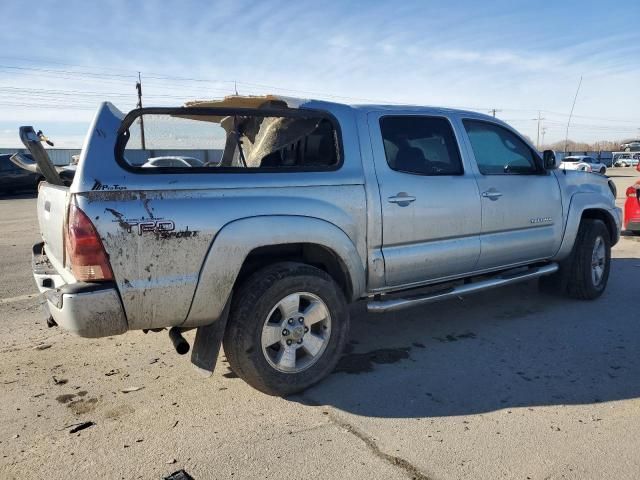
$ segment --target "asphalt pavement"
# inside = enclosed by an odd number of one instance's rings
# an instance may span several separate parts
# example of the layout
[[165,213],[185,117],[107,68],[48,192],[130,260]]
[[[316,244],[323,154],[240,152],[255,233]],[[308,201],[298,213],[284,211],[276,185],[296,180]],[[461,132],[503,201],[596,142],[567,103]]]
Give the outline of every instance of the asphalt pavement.
[[[166,333],[134,333],[102,339],[82,339],[45,326],[30,269],[30,248],[39,238],[34,195],[0,197],[0,319],[3,334],[0,338],[0,479],[48,478],[162,478],[182,468],[196,480],[217,478],[490,479],[636,479],[640,470],[640,345],[640,237],[625,235],[614,249],[610,281],[605,295],[591,303],[541,295],[533,282],[386,315],[368,315],[362,304],[352,306],[351,342],[335,374],[303,394],[286,399],[266,396],[250,388],[229,370],[223,354],[213,378],[200,378],[186,358],[175,355]],[[626,188],[640,176],[629,168],[609,170],[618,187],[620,206]]]

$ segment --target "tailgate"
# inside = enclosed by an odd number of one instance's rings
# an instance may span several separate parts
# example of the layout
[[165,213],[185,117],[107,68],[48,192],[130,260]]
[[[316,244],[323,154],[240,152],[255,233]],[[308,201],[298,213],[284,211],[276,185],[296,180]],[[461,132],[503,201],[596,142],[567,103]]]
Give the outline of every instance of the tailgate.
[[53,185],[43,182],[39,189],[37,210],[39,226],[42,237],[45,243],[45,251],[48,258],[59,273],[62,273],[64,262],[64,249],[63,228],[66,214],[67,198],[69,194],[68,187]]
[[63,228],[65,221],[67,200],[69,189],[59,175],[55,167],[41,143],[45,141],[51,145],[53,145],[40,130],[37,134],[32,126],[22,126],[19,130],[20,139],[33,157],[33,161],[29,161],[25,156],[17,154],[12,157],[12,161],[26,170],[33,171],[39,171],[47,180],[39,185],[37,211],[40,231],[44,242],[45,254],[53,266],[60,274],[64,274],[64,247]]

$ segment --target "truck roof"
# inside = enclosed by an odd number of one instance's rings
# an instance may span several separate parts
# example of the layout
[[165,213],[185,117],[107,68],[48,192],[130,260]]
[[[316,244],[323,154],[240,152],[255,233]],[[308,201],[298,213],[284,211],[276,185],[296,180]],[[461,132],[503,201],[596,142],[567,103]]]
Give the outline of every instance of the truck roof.
[[221,99],[203,100],[195,100],[186,102],[184,107],[219,108],[258,108],[271,102],[283,103],[289,108],[306,108],[323,109],[323,106],[330,110],[332,106],[346,107],[365,112],[385,110],[389,112],[400,111],[412,111],[417,113],[434,114],[441,114],[461,113],[479,118],[483,117],[489,120],[496,121],[495,117],[473,111],[442,107],[399,104],[351,104],[315,99],[292,97],[269,94],[260,96],[244,95],[230,95]]

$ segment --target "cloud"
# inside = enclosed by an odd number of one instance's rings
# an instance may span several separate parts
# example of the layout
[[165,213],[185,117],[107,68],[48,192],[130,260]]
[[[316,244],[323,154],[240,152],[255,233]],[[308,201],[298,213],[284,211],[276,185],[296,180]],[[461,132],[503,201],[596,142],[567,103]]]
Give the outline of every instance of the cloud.
[[[630,106],[640,104],[640,31],[620,28],[620,18],[640,17],[638,3],[579,7],[560,4],[548,7],[525,3],[449,2],[445,7],[431,2],[409,1],[398,4],[373,0],[365,2],[250,2],[246,1],[133,3],[122,0],[100,4],[43,2],[35,14],[38,21],[25,21],[23,7],[2,4],[3,16],[7,24],[21,24],[23,40],[11,54],[28,59],[37,54],[41,58],[85,67],[48,65],[73,72],[94,71],[126,76],[93,78],[71,73],[66,77],[0,70],[0,115],[5,121],[54,123],[73,120],[87,125],[100,100],[111,100],[124,111],[135,107],[135,72],[142,71],[146,105],[175,105],[194,98],[211,98],[233,93],[235,79],[240,93],[278,93],[303,96],[324,96],[349,102],[390,102],[501,109],[503,117],[533,118],[539,109],[568,113],[580,75],[585,76],[575,113],[606,118],[640,118]],[[51,100],[51,95],[16,101],[2,86],[97,92],[95,96],[67,95]],[[528,120],[516,126],[532,137],[536,124]],[[577,139],[594,138],[594,131],[575,129]],[[564,132],[550,125],[547,139],[559,138]],[[0,43],[10,44],[12,31],[0,31]],[[185,81],[157,77],[180,77],[212,81]],[[81,126],[67,126],[70,134]],[[0,63],[20,63],[0,58]]]

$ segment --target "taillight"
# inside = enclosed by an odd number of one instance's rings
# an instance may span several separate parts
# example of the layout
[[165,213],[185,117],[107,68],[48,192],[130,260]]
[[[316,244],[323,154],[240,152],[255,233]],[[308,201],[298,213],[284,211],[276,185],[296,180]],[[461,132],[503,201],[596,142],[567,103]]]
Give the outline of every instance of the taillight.
[[67,258],[74,276],[78,281],[102,281],[113,280],[113,274],[102,242],[93,224],[80,208],[72,204],[70,204],[66,230],[66,242]]
[[626,196],[629,197],[636,197],[638,188],[634,186],[631,186],[627,188],[626,192]]

